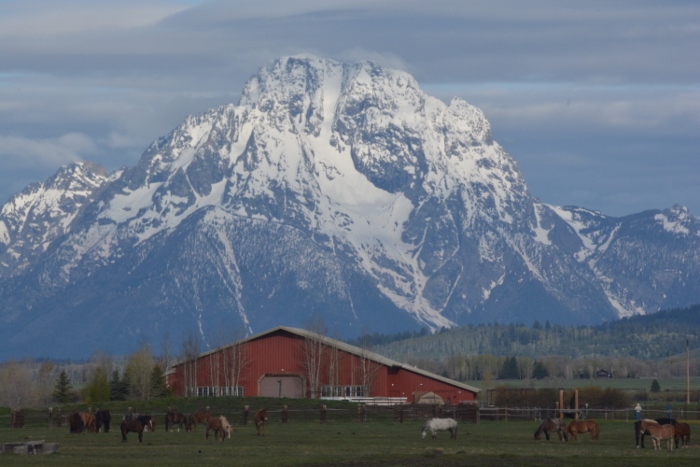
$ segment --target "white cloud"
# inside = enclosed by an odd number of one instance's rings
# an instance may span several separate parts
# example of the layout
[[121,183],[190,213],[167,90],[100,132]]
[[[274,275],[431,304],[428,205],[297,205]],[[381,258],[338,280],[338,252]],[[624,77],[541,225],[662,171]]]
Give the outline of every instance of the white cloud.
[[68,133],[57,138],[47,139],[33,139],[22,137],[0,135],[0,164],[10,166],[27,168],[34,167],[59,166],[86,158],[95,154],[97,149],[95,144],[89,136],[81,133]]

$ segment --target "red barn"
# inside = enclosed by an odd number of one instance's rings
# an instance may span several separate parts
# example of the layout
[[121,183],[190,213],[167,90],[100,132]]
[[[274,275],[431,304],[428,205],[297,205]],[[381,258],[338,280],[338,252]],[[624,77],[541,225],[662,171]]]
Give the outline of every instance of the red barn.
[[360,398],[396,399],[411,402],[425,396],[433,403],[441,401],[450,404],[475,400],[478,389],[406,364],[389,359],[365,349],[354,346],[302,329],[281,326],[202,354],[182,359],[167,372],[168,383],[176,396],[254,396],[304,398],[326,397],[355,399]]

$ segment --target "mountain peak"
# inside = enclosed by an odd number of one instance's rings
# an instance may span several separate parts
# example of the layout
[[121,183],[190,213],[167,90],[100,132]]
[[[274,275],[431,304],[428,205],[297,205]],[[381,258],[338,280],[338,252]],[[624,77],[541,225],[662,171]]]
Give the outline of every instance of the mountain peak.
[[[2,208],[0,219],[0,268],[1,338],[11,339],[17,349],[35,340],[39,328],[48,330],[67,322],[74,326],[110,326],[113,343],[138,341],[138,336],[179,335],[196,328],[205,342],[221,337],[222,322],[251,334],[280,324],[300,326],[322,313],[328,325],[350,336],[364,332],[428,327],[432,329],[476,322],[545,321],[589,324],[667,306],[680,306],[700,300],[697,282],[700,258],[688,258],[688,251],[700,251],[696,235],[677,236],[657,227],[684,228],[697,220],[681,208],[618,219],[581,208],[559,208],[538,203],[531,196],[514,159],[494,140],[483,112],[458,98],[446,103],[423,92],[411,75],[370,62],[346,64],[310,56],[295,56],[273,61],[249,80],[237,105],[224,105],[190,117],[146,150],[138,164],[107,177],[103,169],[82,163],[61,170],[48,182],[32,185]],[[635,253],[644,244],[646,254]],[[645,254],[655,258],[651,267]]]

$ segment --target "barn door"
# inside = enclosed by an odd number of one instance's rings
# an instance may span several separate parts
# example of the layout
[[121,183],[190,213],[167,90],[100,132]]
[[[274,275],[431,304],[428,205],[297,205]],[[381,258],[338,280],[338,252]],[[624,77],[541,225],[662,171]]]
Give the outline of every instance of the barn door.
[[295,375],[273,375],[267,374],[260,380],[259,389],[260,387],[259,395],[262,397],[276,397],[299,398],[304,398],[304,383],[302,377]]

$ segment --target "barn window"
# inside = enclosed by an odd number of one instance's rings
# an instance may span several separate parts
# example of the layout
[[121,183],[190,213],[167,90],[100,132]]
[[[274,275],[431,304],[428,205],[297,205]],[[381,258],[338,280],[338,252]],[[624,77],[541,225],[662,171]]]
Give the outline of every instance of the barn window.
[[239,386],[238,387],[234,387],[230,386],[232,387],[221,387],[221,392],[220,392],[222,396],[237,396],[242,397],[243,395],[243,387]]
[[344,388],[340,386],[321,386],[321,397],[343,397]]

